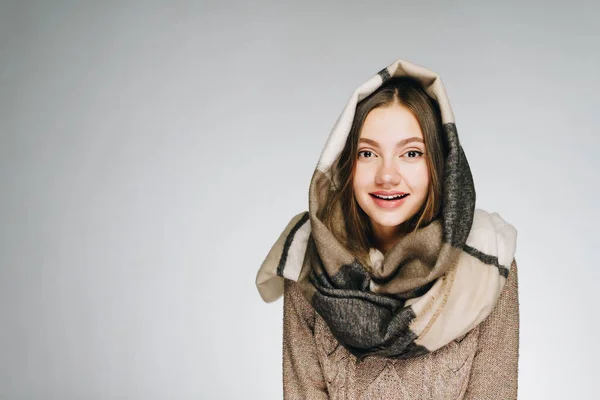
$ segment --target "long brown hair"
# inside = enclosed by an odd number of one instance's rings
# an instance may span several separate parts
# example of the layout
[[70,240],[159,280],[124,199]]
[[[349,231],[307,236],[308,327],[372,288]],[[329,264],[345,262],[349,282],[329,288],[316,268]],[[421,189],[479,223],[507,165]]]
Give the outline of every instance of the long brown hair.
[[[409,234],[428,224],[439,216],[442,208],[444,165],[448,150],[447,141],[442,129],[441,115],[438,103],[426,93],[418,81],[410,77],[393,77],[373,93],[358,103],[352,126],[343,150],[333,164],[332,175],[339,184],[328,192],[324,206],[316,213],[319,217],[340,242],[344,244],[364,266],[368,266],[368,249],[375,246],[373,233],[368,215],[361,209],[356,200],[353,189],[353,181],[357,159],[358,143],[364,122],[369,112],[376,108],[393,106],[399,104],[409,109],[415,116],[423,133],[427,166],[430,179],[427,198],[420,210],[404,224]],[[341,209],[345,226],[345,232],[339,231],[334,225],[334,212]]]

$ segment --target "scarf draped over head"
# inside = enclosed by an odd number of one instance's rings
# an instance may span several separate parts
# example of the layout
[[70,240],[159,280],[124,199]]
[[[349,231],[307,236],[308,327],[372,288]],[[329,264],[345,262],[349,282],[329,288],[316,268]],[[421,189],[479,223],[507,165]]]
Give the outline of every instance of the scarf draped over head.
[[[404,359],[435,351],[473,329],[491,313],[505,284],[516,249],[517,230],[497,214],[475,208],[475,189],[469,165],[459,141],[453,114],[442,81],[436,73],[404,60],[397,60],[373,76],[354,91],[329,135],[311,180],[309,190],[309,210],[294,215],[269,251],[258,272],[255,283],[264,302],[276,301],[283,293],[284,278],[298,282],[304,296],[326,323],[337,340],[359,359],[372,355]],[[427,94],[439,104],[443,130],[449,147],[443,180],[443,206],[440,217],[414,232],[399,239],[385,255],[375,248],[370,249],[368,266],[362,265],[333,234],[317,216],[329,189],[338,185],[332,166],[344,147],[352,125],[357,104],[393,77],[408,76],[418,80]],[[343,217],[334,218],[335,228],[345,232]]]

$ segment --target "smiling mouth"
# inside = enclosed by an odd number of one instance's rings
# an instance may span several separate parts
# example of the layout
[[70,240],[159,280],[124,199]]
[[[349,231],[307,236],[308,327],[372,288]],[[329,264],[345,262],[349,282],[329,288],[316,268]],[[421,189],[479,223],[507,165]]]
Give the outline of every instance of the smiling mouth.
[[410,194],[406,194],[395,196],[381,196],[373,194],[370,194],[370,196],[375,198],[378,199],[386,201],[393,201],[402,199],[408,196]]

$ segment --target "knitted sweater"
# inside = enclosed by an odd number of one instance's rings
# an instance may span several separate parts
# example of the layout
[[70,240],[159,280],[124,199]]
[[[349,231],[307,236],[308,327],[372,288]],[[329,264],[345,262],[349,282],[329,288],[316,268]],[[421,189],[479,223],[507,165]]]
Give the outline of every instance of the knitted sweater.
[[517,266],[514,258],[507,282],[493,311],[485,320],[466,334],[436,351],[419,357],[403,360],[397,360],[378,357],[368,357],[361,363],[336,340],[323,320],[315,311],[302,295],[297,282],[285,279],[284,294],[283,331],[283,390],[285,399],[428,399],[432,400],[477,399],[511,400],[517,398],[519,339],[519,311]]

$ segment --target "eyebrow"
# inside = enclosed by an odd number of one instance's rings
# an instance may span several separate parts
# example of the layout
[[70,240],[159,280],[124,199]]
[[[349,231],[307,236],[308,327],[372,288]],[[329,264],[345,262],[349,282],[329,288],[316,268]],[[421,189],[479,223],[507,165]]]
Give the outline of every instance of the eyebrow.
[[[396,144],[396,147],[400,147],[403,146],[408,143],[413,142],[419,142],[424,143],[423,139],[422,139],[418,137],[409,137],[411,138],[407,138],[400,141]],[[380,144],[376,141],[371,139],[365,138],[361,138],[360,137],[359,142],[365,142],[374,146],[378,147],[379,145]]]

